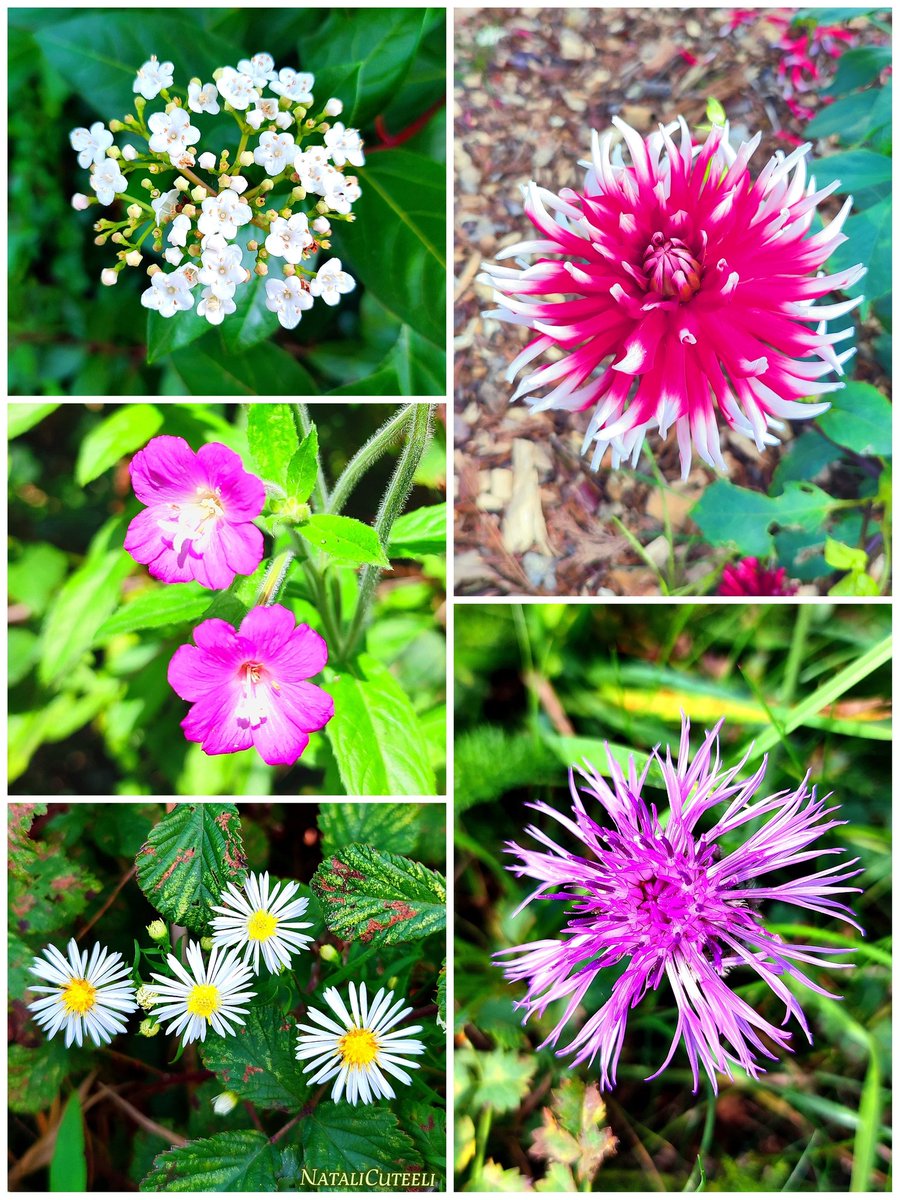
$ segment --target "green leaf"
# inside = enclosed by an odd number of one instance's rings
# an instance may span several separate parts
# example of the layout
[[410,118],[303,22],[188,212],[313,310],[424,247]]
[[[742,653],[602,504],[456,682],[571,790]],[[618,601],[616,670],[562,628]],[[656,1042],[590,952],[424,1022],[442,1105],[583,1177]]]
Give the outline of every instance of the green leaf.
[[836,73],[830,85],[823,90],[823,94],[829,96],[840,96],[866,85],[875,79],[883,69],[891,64],[891,46],[865,46],[852,48],[843,52],[840,56]]
[[892,163],[890,157],[865,149],[853,149],[829,156],[816,162],[814,171],[817,187],[823,187],[836,180],[841,181],[837,191],[844,194],[856,192],[891,181]]
[[[307,1169],[349,1174],[372,1170],[387,1175],[393,1172],[414,1170],[420,1167],[412,1141],[398,1127],[397,1119],[390,1110],[382,1106],[370,1105],[363,1121],[353,1106],[321,1101],[311,1113],[304,1129],[305,1165]],[[396,1184],[367,1183],[365,1190],[396,1191]],[[329,1187],[320,1183],[318,1190],[345,1190],[340,1187]]]
[[[805,136],[818,138],[838,134],[843,145],[854,145],[864,141],[874,132],[890,120],[889,88],[883,88],[878,93],[862,92],[847,96],[821,109],[805,128]],[[885,96],[889,97],[886,112],[881,111]]]
[[[355,273],[393,315],[441,349],[445,342],[446,261],[445,256],[446,210],[445,171],[442,165],[404,150],[394,149],[371,155],[365,167],[358,170],[363,195],[357,206],[359,219],[355,223],[336,225],[333,240],[342,257],[347,256]],[[380,230],[377,239],[371,236],[372,227]]]
[[399,1119],[402,1129],[412,1140],[417,1156],[415,1160],[417,1165],[436,1172],[439,1177],[434,1190],[441,1191],[446,1161],[446,1114],[444,1110],[424,1101],[410,1100],[405,1094],[400,1103]]
[[446,553],[447,539],[447,506],[445,502],[437,505],[423,507],[401,515],[392,526],[389,553],[390,558],[418,558],[428,555]]
[[140,1184],[140,1191],[253,1192],[274,1192],[276,1188],[276,1174],[279,1164],[277,1149],[264,1133],[254,1130],[232,1130],[199,1140],[156,1156],[150,1171]]
[[866,274],[846,291],[850,296],[864,295],[869,303],[889,294],[892,288],[891,271],[891,197],[886,197],[869,208],[848,218],[842,231],[848,240],[837,247],[828,262],[829,271],[842,271],[859,263],[866,267]]
[[301,503],[307,501],[314,488],[319,468],[318,451],[318,437],[315,425],[311,425],[309,432],[303,439],[299,448],[290,461],[286,478],[286,491],[288,496]]
[[194,622],[204,615],[209,608],[213,593],[196,583],[190,582],[151,587],[138,593],[109,617],[97,631],[93,641],[95,645],[113,636],[148,629]]
[[243,1099],[263,1108],[297,1109],[309,1098],[308,1077],[303,1075],[294,1054],[296,1034],[294,1017],[273,1004],[261,1004],[257,1001],[251,1005],[244,1024],[233,1037],[223,1037],[210,1031],[200,1049],[204,1065],[216,1074],[225,1086]]
[[410,859],[360,844],[350,844],[321,864],[313,877],[311,885],[322,904],[326,926],[345,941],[360,941],[366,944],[387,945],[418,940],[443,929],[446,923],[446,888],[441,875]]
[[49,602],[56,594],[66,574],[68,563],[66,555],[51,543],[33,542],[24,546],[20,555],[9,562],[7,583],[9,599],[28,606],[32,614],[39,615],[44,612]]
[[418,807],[407,803],[393,803],[383,802],[377,804],[343,803],[322,804],[319,809],[318,824],[321,836],[323,856],[328,855],[351,843],[366,843],[377,846],[390,846],[393,852],[403,854],[411,852],[416,844],[418,828]]
[[273,482],[286,491],[288,473],[293,459],[299,448],[299,440],[292,407],[287,404],[261,404],[249,406],[247,425],[247,436],[250,453],[259,474],[265,482]]
[[783,450],[773,476],[770,492],[774,495],[783,491],[786,484],[791,481],[811,481],[830,464],[841,456],[841,451],[812,427],[791,441]]
[[860,454],[890,456],[892,448],[892,406],[876,387],[865,381],[852,381],[833,396],[832,407],[816,420],[830,439]]
[[42,655],[38,675],[43,684],[54,684],[73,667],[93,642],[95,632],[118,603],[121,583],[131,571],[133,561],[122,548],[124,533],[124,520],[116,518],[106,523],[94,537],[84,563],[63,585],[44,622]]
[[76,482],[81,486],[91,482],[126,455],[143,447],[159,430],[163,423],[163,415],[156,406],[145,404],[127,404],[119,407],[114,413],[91,430],[81,443],[75,469]]
[[279,329],[278,315],[266,308],[265,279],[254,273],[250,281],[237,290],[236,301],[236,311],[225,319],[221,327],[222,343],[229,352],[236,354],[267,340]]
[[176,350],[185,348],[211,332],[211,326],[204,316],[198,315],[196,305],[189,310],[177,312],[173,317],[164,317],[157,311],[150,309],[147,314],[147,365],[156,363]]
[[782,495],[773,498],[738,486],[720,478],[708,487],[692,510],[691,517],[708,541],[715,545],[734,545],[742,554],[764,558],[773,552],[773,535],[776,529],[797,526],[814,533],[823,523],[834,502],[828,494],[814,485],[795,482],[787,483]]
[[30,430],[59,407],[59,403],[30,403],[12,402],[7,405],[7,438],[11,440]]
[[358,565],[369,563],[388,568],[390,564],[374,528],[354,518],[329,514],[313,514],[309,519],[297,528],[297,533],[317,549],[342,562]]
[[271,342],[254,346],[239,354],[230,354],[212,344],[192,345],[173,351],[168,364],[185,391],[173,393],[203,396],[261,396],[282,395],[303,396],[316,394],[317,386],[311,375],[287,351]]
[[87,1168],[82,1110],[78,1093],[73,1091],[67,1102],[57,1132],[55,1145],[49,1171],[50,1192],[87,1192]]
[[37,1113],[48,1109],[59,1094],[62,1085],[71,1070],[77,1067],[72,1055],[75,1048],[65,1048],[63,1041],[57,1038],[43,1040],[34,1049],[13,1043],[8,1046],[8,1101],[11,1111],[19,1113]]
[[410,396],[443,395],[446,389],[445,373],[446,357],[442,349],[406,325],[400,325],[397,340],[387,356],[371,373],[330,391],[328,395],[399,395]]
[[436,781],[429,760],[426,740],[418,717],[409,699],[388,669],[367,654],[357,661],[358,676],[345,673],[334,680],[329,688],[335,702],[335,715],[325,728],[347,793],[356,796],[435,795]]
[[231,804],[186,803],[178,805],[155,826],[136,858],[137,882],[151,904],[166,920],[183,925],[195,932],[205,932],[212,919],[211,906],[217,904],[226,883],[242,884],[246,867],[237,809]]
[[488,1104],[497,1114],[517,1109],[526,1094],[537,1066],[534,1056],[526,1057],[502,1050],[495,1050],[479,1055],[479,1081],[476,1086],[472,1106],[479,1108]]

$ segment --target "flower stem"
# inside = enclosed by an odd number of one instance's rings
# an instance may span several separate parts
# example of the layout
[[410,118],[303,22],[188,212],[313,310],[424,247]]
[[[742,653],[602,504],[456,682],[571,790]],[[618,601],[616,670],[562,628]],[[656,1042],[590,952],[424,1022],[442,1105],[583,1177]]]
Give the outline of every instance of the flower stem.
[[[430,438],[433,404],[415,403],[406,442],[395,470],[384,495],[375,520],[374,527],[383,546],[387,547],[391,528],[404,507],[412,487],[414,476]],[[342,657],[346,661],[350,659],[357,645],[382,568],[369,564],[361,571],[357,604],[343,649]]]
[[[321,464],[317,462],[317,469],[316,480],[313,491],[316,502],[316,506],[320,512],[329,512],[329,491]],[[298,433],[304,438],[309,435],[312,425],[307,404],[295,403],[293,407]]]
[[329,503],[328,512],[334,514],[340,514],[349,496],[363,475],[384,452],[411,418],[412,405],[404,405],[357,451],[336,482]]

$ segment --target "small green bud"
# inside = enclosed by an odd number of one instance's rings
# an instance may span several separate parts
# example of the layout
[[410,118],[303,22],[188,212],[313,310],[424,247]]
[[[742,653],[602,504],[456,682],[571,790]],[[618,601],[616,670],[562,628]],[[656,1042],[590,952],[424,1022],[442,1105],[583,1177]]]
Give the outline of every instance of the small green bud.
[[136,997],[136,1001],[139,1006],[146,1011],[149,1011],[158,1000],[158,993],[144,985],[137,990]]
[[160,1025],[151,1018],[147,1018],[140,1022],[139,1031],[145,1037],[151,1038],[157,1035],[160,1031]]
[[322,960],[326,962],[333,963],[339,961],[339,952],[335,947],[329,944],[323,944],[319,950],[319,955]]
[[147,926],[147,931],[150,938],[155,941],[162,941],[166,939],[168,933],[166,923],[160,919],[156,919]]
[[213,939],[210,937],[203,937],[200,941],[200,945],[203,950],[208,952],[212,950],[213,946]]

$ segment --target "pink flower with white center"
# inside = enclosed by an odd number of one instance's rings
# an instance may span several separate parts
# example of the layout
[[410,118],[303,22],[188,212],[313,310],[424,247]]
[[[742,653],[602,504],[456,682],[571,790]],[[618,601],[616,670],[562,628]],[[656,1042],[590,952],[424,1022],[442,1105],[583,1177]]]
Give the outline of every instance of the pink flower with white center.
[[262,480],[244,470],[240,456],[220,443],[204,444],[196,454],[183,438],[165,435],[153,438],[133,459],[129,468],[136,498],[147,507],[130,522],[123,547],[138,562],[146,565],[151,575],[168,583],[195,581],[213,590],[228,587],[236,575],[251,575],[263,557],[263,536],[252,520],[261,513],[266,499]]
[[234,753],[254,746],[269,765],[296,763],[308,744],[310,733],[324,727],[334,714],[333,700],[325,691],[307,681],[322,670],[327,660],[327,643],[306,624],[296,625],[291,611],[278,605],[252,608],[237,630],[221,619],[204,620],[194,631],[194,645],[180,646],[171,660],[167,679],[179,696],[193,705],[181,724],[187,740],[199,743],[207,755]]
[[249,205],[232,189],[226,188],[216,196],[208,196],[201,204],[202,211],[197,223],[199,231],[205,235],[219,234],[228,240],[236,237],[238,227],[245,225],[252,220],[253,214]]
[[724,567],[717,594],[724,596],[790,596],[796,592],[797,586],[788,580],[785,567],[767,568],[755,557],[748,557]]
[[161,112],[152,114],[148,120],[148,126],[152,133],[149,142],[149,149],[156,153],[168,153],[172,163],[187,150],[188,146],[198,141],[200,134],[199,129],[191,124],[189,115],[183,108],[174,108],[171,113]]
[[[837,355],[833,347],[853,331],[825,332],[824,320],[844,315],[862,298],[814,307],[814,301],[854,284],[864,273],[862,265],[827,276],[819,270],[844,238],[840,231],[852,204],[850,197],[826,230],[807,236],[817,205],[840,185],[836,182],[818,191],[806,178],[807,144],[785,157],[778,151],[754,181],[747,168],[761,134],[733,150],[726,126],[713,127],[703,145],[695,147],[683,120],[643,139],[619,118],[612,118],[630,153],[631,166],[613,162],[610,155],[613,132],[593,136],[592,163],[581,192],[565,188],[558,196],[531,182],[524,207],[539,236],[507,248],[498,257],[533,256],[518,269],[488,264],[487,277],[501,306],[492,316],[532,329],[536,335],[510,365],[508,378],[549,351],[554,360],[524,377],[512,399],[531,394],[534,409],[593,410],[583,447],[595,446],[591,465],[595,470],[609,448],[613,467],[628,459],[636,465],[647,431],[655,426],[663,438],[674,425],[684,479],[689,472],[693,447],[704,462],[724,472],[719,423],[752,439],[759,450],[776,442],[783,418],[813,418],[829,406],[805,399],[842,387],[821,377],[841,370],[853,350]],[[680,145],[671,135],[681,126]]]

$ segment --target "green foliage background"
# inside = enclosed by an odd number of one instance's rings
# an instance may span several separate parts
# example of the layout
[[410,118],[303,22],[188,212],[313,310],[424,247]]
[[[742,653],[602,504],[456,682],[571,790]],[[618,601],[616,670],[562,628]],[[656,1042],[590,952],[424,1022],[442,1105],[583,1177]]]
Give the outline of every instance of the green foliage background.
[[[442,10],[423,8],[332,9],[322,8],[11,9],[9,15],[10,175],[9,284],[17,299],[10,318],[9,392],[18,395],[313,395],[318,394],[443,395],[445,363],[445,18]],[[355,205],[356,224],[335,223],[333,250],[360,285],[336,310],[318,303],[293,332],[279,329],[257,286],[252,321],[231,320],[216,330],[190,313],[164,321],[140,306],[143,272],[128,270],[114,289],[100,286],[100,270],[111,263],[111,248],[93,245],[97,208],[75,213],[69,197],[89,188],[68,141],[71,128],[125,116],[133,99],[131,84],[137,69],[152,53],[174,62],[179,83],[262,50],[273,53],[277,66],[297,66],[316,75],[315,100],[335,95],[344,101],[343,121],[364,133],[368,163],[358,171],[364,197]]]
[[[677,606],[458,606],[455,619],[456,1011],[457,1168],[461,1185],[471,1191],[560,1190],[634,1191],[890,1190],[891,911],[890,606],[689,604]],[[797,784],[809,768],[819,792],[832,793],[846,824],[822,841],[860,858],[862,895],[848,899],[866,932],[780,904],[763,905],[768,921],[793,941],[853,947],[853,970],[812,973],[838,1000],[797,988],[815,1040],[811,1048],[793,1025],[793,1055],[782,1055],[758,1081],[721,1079],[718,1097],[702,1084],[695,1097],[683,1048],[657,1080],[644,1081],[664,1059],[676,1023],[669,991],[647,995],[630,1016],[616,1087],[602,1096],[606,1106],[573,1117],[574,1082],[596,1083],[598,1071],[536,1048],[561,1014],[554,1010],[524,1027],[513,1005],[525,988],[506,982],[491,952],[559,934],[561,905],[548,901],[514,912],[534,887],[504,870],[504,842],[534,846],[522,830],[532,822],[559,843],[579,852],[564,828],[525,806],[539,799],[568,814],[567,767],[585,757],[603,771],[605,740],[621,764],[633,751],[639,769],[654,746],[678,745],[681,709],[692,719],[692,744],[722,716],[722,763],[733,764],[754,741],[748,772],[766,750],[770,756],[763,796]],[[780,1023],[784,1008],[750,972],[735,971],[729,982],[770,1020]],[[617,970],[611,967],[592,984],[584,1009],[595,1012],[608,995]],[[664,807],[660,776],[651,769],[646,797]],[[825,857],[804,864],[811,872],[829,865]],[[611,1158],[607,1141],[604,1130],[619,1141]]]

